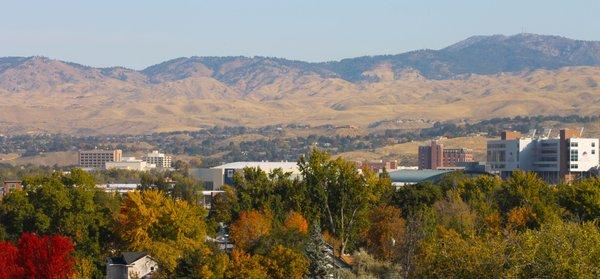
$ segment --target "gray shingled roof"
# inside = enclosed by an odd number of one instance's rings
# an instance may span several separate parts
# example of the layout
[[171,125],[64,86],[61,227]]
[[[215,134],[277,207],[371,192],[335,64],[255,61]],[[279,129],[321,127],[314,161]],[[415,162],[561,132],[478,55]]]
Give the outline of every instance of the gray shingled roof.
[[127,265],[131,264],[140,259],[146,256],[148,254],[145,252],[123,252],[119,257],[115,257],[111,258],[111,262],[114,264],[122,264]]

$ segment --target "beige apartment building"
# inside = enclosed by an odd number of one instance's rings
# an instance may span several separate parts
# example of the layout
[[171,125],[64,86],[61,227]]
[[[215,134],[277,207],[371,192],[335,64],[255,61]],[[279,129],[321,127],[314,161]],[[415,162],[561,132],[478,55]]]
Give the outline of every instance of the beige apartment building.
[[159,168],[171,168],[172,160],[171,156],[163,154],[158,151],[153,151],[151,152],[146,154],[143,158],[144,161],[150,164],[152,164]]
[[118,162],[122,160],[122,150],[102,150],[97,149],[91,150],[79,151],[79,166],[83,168],[87,168],[104,169],[107,162]]

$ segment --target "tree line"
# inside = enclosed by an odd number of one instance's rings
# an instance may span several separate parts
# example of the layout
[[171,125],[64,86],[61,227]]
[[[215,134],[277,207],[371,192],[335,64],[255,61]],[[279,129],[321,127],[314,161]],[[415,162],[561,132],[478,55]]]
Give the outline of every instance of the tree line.
[[[103,192],[95,188],[95,179],[89,173],[76,169],[68,173],[34,174],[24,177],[25,190],[12,192],[0,201],[0,239],[8,246],[18,247],[22,237],[32,234],[41,237],[67,237],[73,244],[70,277],[103,278],[107,258],[124,251],[146,251],[159,262],[160,270],[156,278],[459,278],[537,277],[596,278],[600,275],[600,233],[598,225],[600,218],[600,178],[591,178],[564,185],[549,185],[532,173],[516,172],[507,181],[494,176],[469,177],[460,173],[449,174],[436,183],[424,183],[394,188],[388,175],[357,170],[355,164],[314,149],[310,154],[299,159],[300,176],[277,170],[270,173],[250,168],[235,174],[234,185],[224,187],[224,193],[214,196],[210,210],[204,209],[193,186],[201,183],[182,174],[169,174],[171,179],[153,173],[141,178],[141,189],[122,196]],[[23,257],[17,248],[0,250],[0,260]],[[213,240],[225,235],[234,249],[224,250]],[[348,265],[334,268],[336,260]]]

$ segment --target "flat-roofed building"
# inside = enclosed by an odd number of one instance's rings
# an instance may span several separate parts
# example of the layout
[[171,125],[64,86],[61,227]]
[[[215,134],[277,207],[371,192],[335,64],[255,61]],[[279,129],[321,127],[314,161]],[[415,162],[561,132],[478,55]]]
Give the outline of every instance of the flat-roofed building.
[[142,159],[147,162],[154,165],[159,168],[171,168],[172,162],[172,157],[163,153],[160,153],[160,152],[156,150],[146,154]]
[[137,159],[134,157],[124,157],[119,161],[110,161],[105,163],[105,167],[107,170],[112,169],[132,170],[137,171],[145,171],[156,168],[155,164],[151,164],[139,159]]
[[600,158],[598,152],[599,139],[595,138],[581,138],[581,132],[570,130],[560,130],[558,137],[551,137],[547,136],[541,137],[525,137],[516,132],[502,132],[500,140],[490,140],[487,144],[487,167],[490,172],[496,173],[505,178],[511,175],[512,171],[519,170],[535,172],[545,180],[551,183],[557,183],[561,181],[570,181],[578,177],[585,176],[598,168]]
[[383,172],[384,169],[389,172],[398,169],[398,164],[396,160],[378,160],[376,161],[358,161],[356,162],[359,169],[369,169],[375,173],[379,173]]
[[471,149],[463,148],[444,148],[443,144],[435,140],[430,142],[430,144],[426,146],[419,146],[418,155],[418,166],[420,170],[429,169],[437,170],[436,169],[450,168],[457,167],[462,164],[472,162],[475,160]]
[[93,150],[89,150],[79,151],[78,158],[78,165],[83,168],[104,169],[106,162],[117,162],[121,161],[122,157],[122,151],[117,149],[118,150],[105,150],[95,149]]
[[235,162],[209,168],[205,168],[189,169],[189,174],[204,182],[205,190],[211,191],[220,190],[223,185],[234,185],[234,175],[236,172],[243,171],[244,168],[258,168],[267,173],[269,173],[276,169],[280,169],[285,173],[290,173],[294,177],[300,175],[300,171],[296,162]]

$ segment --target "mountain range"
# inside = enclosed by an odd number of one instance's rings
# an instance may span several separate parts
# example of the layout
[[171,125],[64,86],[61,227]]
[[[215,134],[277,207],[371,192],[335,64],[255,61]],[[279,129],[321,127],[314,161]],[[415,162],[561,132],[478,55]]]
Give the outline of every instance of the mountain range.
[[369,128],[375,122],[388,120],[397,123],[404,123],[408,120],[435,121],[444,120],[459,121],[492,117],[534,114],[562,114],[575,113],[594,114],[600,102],[600,42],[575,40],[561,37],[530,34],[475,36],[439,50],[418,50],[395,55],[364,56],[337,61],[314,63],[267,57],[182,57],[160,63],[139,71],[121,67],[97,68],[38,56],[0,58],[0,133],[50,132],[96,134],[126,133],[131,134],[179,130],[192,130],[211,125],[246,125],[253,126],[285,123],[353,125]]

